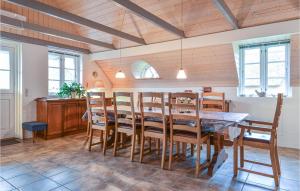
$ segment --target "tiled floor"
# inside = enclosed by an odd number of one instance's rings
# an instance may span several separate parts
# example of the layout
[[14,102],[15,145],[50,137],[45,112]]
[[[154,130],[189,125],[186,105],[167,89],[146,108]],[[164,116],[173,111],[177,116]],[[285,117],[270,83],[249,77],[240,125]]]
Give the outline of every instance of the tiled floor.
[[[143,164],[129,161],[129,152],[125,149],[121,150],[118,157],[113,157],[110,149],[104,157],[100,151],[100,147],[95,146],[92,152],[87,152],[84,134],[79,134],[62,138],[45,141],[41,140],[34,144],[27,142],[9,146],[1,147],[0,190],[1,191],[13,190],[36,191],[53,190],[57,191],[80,190],[105,190],[109,191],[120,190],[136,191],[141,190],[161,190],[165,191],[176,190],[235,190],[239,191],[262,190],[275,190],[273,179],[256,175],[240,172],[237,178],[232,178],[233,174],[232,161],[232,150],[228,147],[229,158],[217,172],[213,177],[208,177],[205,169],[199,178],[194,178],[194,158],[189,155],[185,161],[181,160],[174,161],[173,171],[163,170],[160,169],[160,158],[154,153],[146,156]],[[293,191],[300,190],[300,168],[299,151],[288,149],[280,149],[282,173],[279,190],[289,190]],[[259,160],[260,162],[269,161],[269,153],[258,150],[255,150],[247,148],[246,154],[246,158]],[[271,173],[271,169],[255,165],[248,165],[250,169]],[[205,159],[205,151],[203,151],[203,159]],[[135,160],[138,161],[138,155]]]

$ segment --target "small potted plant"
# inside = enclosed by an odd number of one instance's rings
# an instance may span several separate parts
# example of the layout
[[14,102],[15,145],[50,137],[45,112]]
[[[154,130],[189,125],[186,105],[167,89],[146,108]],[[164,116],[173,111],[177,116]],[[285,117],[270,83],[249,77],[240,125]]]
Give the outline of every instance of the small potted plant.
[[64,83],[57,94],[59,97],[66,98],[80,98],[85,95],[85,90],[80,84],[76,82],[71,82],[73,83]]

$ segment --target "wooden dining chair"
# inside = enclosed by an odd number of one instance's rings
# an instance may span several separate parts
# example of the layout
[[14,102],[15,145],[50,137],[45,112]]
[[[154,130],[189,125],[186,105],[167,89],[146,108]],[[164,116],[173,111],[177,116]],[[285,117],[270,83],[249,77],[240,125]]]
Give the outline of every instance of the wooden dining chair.
[[[269,177],[274,178],[276,186],[280,185],[279,184],[279,177],[281,174],[280,165],[277,146],[277,130],[281,113],[283,102],[283,94],[278,94],[277,100],[277,104],[275,114],[272,122],[255,121],[251,120],[246,120],[247,125],[241,124],[238,126],[241,130],[240,136],[234,140],[234,176],[237,176],[238,170],[256,174]],[[248,146],[256,148],[265,149],[270,151],[271,164],[267,164],[251,160],[244,159],[244,146]],[[254,171],[244,168],[244,162],[246,162],[265,166],[272,167],[273,175],[260,172]],[[238,167],[238,147],[240,147],[240,167]],[[255,131],[257,132],[250,132]]]
[[[193,144],[197,146],[196,169],[195,176],[198,177],[200,170],[200,156],[201,148],[202,144],[207,143],[207,158],[210,159],[210,141],[209,134],[201,132],[201,128],[199,114],[199,101],[192,102],[188,104],[182,103],[184,104],[172,103],[172,99],[177,97],[199,100],[199,93],[169,93],[169,110],[170,132],[170,149],[169,154],[169,169],[171,169],[173,153],[173,144],[176,142],[181,142],[187,144]],[[185,109],[189,112],[183,113]]]
[[[143,161],[144,151],[145,138],[149,138],[151,140],[151,138],[162,140],[163,146],[162,151],[161,168],[163,169],[164,167],[166,152],[168,134],[167,127],[167,119],[165,115],[165,110],[164,93],[140,92],[139,95],[140,104],[141,118],[141,123],[142,127],[141,134],[140,163]],[[159,140],[157,144],[160,144]],[[151,146],[151,141],[150,142],[150,148]]]
[[[114,118],[111,114],[110,117],[107,112],[105,98],[105,93],[103,92],[88,92],[86,97],[87,105],[88,121],[90,130],[89,131],[89,151],[91,151],[91,147],[95,145],[103,143],[103,154],[105,155],[107,147],[107,142],[110,132],[114,127]],[[95,130],[100,131],[100,140],[99,142],[93,143],[94,132]],[[104,139],[103,137],[104,134]]]
[[139,136],[140,132],[140,124],[137,120],[135,114],[133,93],[129,92],[114,92],[113,95],[114,112],[115,116],[115,133],[114,146],[113,155],[115,156],[117,155],[117,151],[119,148],[119,144],[118,137],[119,139],[118,133],[125,134],[131,137],[131,151],[130,160],[133,161],[134,159],[135,152],[136,136]]
[[225,93],[215,92],[204,92],[203,94],[202,92],[201,110],[206,111],[216,111],[225,112]]

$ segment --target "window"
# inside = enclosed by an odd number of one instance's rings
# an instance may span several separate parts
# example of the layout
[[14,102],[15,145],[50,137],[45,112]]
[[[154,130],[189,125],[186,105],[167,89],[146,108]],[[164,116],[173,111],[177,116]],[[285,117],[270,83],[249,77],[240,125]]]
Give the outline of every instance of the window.
[[245,46],[240,46],[240,85],[239,89],[242,96],[258,96],[259,93],[265,94],[265,96],[275,96],[279,93],[283,93],[288,96],[289,90],[289,44],[288,40],[283,42],[278,42],[265,44]]
[[78,55],[74,55],[55,52],[50,51],[48,54],[48,91],[50,95],[53,95],[57,93],[64,82],[65,83],[80,82],[81,78],[80,56]]
[[136,80],[137,79],[154,79],[159,78],[159,76],[156,70],[149,64],[145,61],[141,60],[140,61],[136,61],[136,62],[132,64],[132,72]]
[[11,72],[10,55],[10,51],[3,49],[1,49],[0,52],[0,81],[1,81],[0,85],[0,89],[3,90],[7,90],[11,89]]

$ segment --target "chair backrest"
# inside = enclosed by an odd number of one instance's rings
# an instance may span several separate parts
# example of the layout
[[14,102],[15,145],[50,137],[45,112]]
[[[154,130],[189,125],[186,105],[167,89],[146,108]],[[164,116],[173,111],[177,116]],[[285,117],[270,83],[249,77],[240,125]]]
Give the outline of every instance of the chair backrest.
[[[172,99],[176,98],[183,98],[193,100],[199,100],[199,94],[197,93],[169,93],[169,112],[170,128],[172,132],[175,130],[189,132],[197,133],[197,136],[201,136],[201,131],[199,113],[199,101],[192,102],[188,103],[172,103]],[[192,126],[189,124],[193,123],[194,125]],[[183,112],[186,111],[185,113]]]
[[279,93],[277,98],[277,102],[276,109],[273,121],[273,125],[272,128],[275,129],[279,126],[279,121],[282,109],[283,101],[283,94],[281,93]]
[[202,94],[202,98],[201,105],[202,105],[201,109],[205,111],[216,111],[225,112],[225,93],[215,92],[205,92],[203,93]]
[[129,126],[135,127],[136,120],[134,119],[136,118],[135,115],[134,103],[133,94],[132,92],[114,92],[113,95],[113,99],[115,118],[116,119],[115,123],[118,128],[119,123],[120,124],[131,125]]
[[94,124],[98,122],[104,123],[106,125],[108,121],[107,111],[106,107],[105,94],[104,92],[88,92],[86,98],[87,108],[88,116],[88,120],[90,124]]
[[152,127],[161,128],[164,132],[166,129],[166,125],[165,108],[164,93],[154,92],[140,92],[139,94],[141,117],[143,126],[148,126]]

